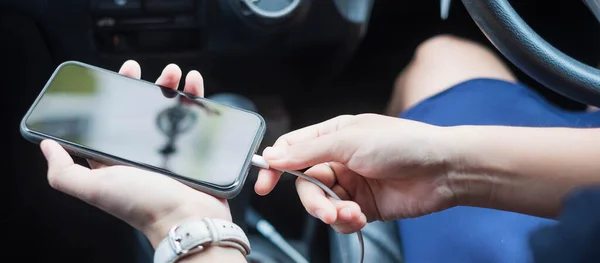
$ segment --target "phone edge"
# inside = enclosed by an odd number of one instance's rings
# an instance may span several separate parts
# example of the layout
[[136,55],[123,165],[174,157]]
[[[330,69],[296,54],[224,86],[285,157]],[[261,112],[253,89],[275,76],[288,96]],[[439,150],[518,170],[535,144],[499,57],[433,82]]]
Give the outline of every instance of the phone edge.
[[[219,198],[226,199],[231,199],[235,197],[242,191],[252,166],[251,161],[252,157],[257,151],[264,138],[266,131],[266,122],[262,116],[258,113],[220,103],[201,97],[191,94],[181,92],[177,90],[177,92],[186,96],[191,96],[195,99],[201,100],[242,111],[250,114],[256,117],[259,122],[259,127],[250,149],[243,168],[235,181],[229,186],[223,187],[215,185],[210,185],[206,183],[196,182],[182,176],[173,175],[151,167],[147,167],[139,163],[118,160],[114,157],[92,151],[84,147],[65,142],[64,140],[33,131],[27,128],[26,122],[35,107],[39,102],[50,83],[62,67],[72,64],[103,71],[129,78],[128,76],[121,75],[113,71],[78,61],[70,60],[61,63],[54,71],[20,122],[20,134],[28,141],[35,144],[40,144],[42,140],[49,139],[53,140],[58,143],[70,154],[86,159],[88,159],[112,165],[121,165],[133,167],[160,174],[174,179],[192,188]],[[154,83],[139,79],[134,80],[142,81],[152,85],[159,86]]]

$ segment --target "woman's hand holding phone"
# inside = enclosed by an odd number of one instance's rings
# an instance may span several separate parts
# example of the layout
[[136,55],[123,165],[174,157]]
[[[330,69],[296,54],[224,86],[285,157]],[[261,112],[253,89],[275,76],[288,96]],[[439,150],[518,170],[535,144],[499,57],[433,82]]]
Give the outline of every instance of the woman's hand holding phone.
[[[231,214],[226,200],[219,199],[193,189],[169,177],[135,168],[123,166],[106,166],[94,162],[90,162],[91,169],[75,164],[70,155],[57,143],[53,141],[47,140],[41,143],[41,148],[48,163],[48,179],[51,186],[60,191],[78,198],[103,210],[125,221],[145,234],[155,248],[166,235],[171,227],[189,220],[200,219],[204,217],[215,218],[231,221]],[[193,257],[203,257],[207,259],[231,262],[244,262],[243,255],[236,250],[218,247],[214,247]],[[177,89],[182,75],[181,69],[173,64],[169,64],[155,83],[165,87]],[[195,95],[202,96],[204,90],[202,77],[198,71],[191,71],[186,75],[184,91]],[[122,66],[119,73],[134,78],[141,78],[141,69],[138,63],[134,61],[127,61]]]

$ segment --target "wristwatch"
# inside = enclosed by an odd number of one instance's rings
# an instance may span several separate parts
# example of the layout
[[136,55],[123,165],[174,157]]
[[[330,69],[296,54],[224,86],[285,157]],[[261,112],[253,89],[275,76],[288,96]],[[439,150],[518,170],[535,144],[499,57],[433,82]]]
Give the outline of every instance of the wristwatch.
[[188,222],[172,227],[167,237],[160,242],[155,251],[154,256],[154,263],[173,263],[185,256],[203,251],[207,246],[218,246],[231,247],[239,250],[245,256],[249,255],[251,250],[248,238],[242,229],[234,223],[225,220],[217,219],[204,218],[201,220]]

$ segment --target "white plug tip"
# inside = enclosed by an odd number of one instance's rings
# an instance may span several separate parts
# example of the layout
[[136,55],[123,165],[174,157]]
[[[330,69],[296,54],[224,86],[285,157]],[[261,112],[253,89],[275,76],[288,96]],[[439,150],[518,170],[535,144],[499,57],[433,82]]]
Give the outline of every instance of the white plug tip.
[[270,169],[270,166],[265,160],[262,156],[258,155],[254,155],[252,158],[252,165],[253,165],[260,168],[266,169]]

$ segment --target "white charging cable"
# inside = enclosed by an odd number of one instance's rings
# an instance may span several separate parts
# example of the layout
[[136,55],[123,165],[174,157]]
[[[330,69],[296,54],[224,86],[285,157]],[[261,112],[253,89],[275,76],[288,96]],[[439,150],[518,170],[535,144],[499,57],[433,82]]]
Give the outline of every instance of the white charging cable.
[[[329,195],[333,198],[337,200],[341,200],[332,190],[316,179],[305,174],[297,171],[291,171],[272,168],[270,166],[264,159],[261,155],[254,155],[252,159],[252,165],[260,168],[267,169],[271,169],[279,171],[284,173],[288,173],[304,179],[316,185],[326,192]],[[359,241],[360,247],[360,251],[359,263],[363,263],[364,257],[364,242],[362,233],[360,230],[356,233]]]

